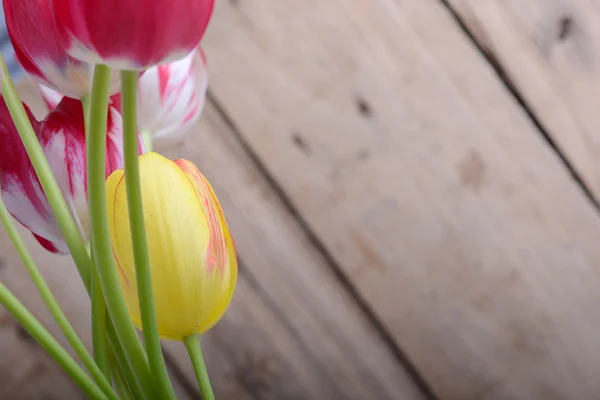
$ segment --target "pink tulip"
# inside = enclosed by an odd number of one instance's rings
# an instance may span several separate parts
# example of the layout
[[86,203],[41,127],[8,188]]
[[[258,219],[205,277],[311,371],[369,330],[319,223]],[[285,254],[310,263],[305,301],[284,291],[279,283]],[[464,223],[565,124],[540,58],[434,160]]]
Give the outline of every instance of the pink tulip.
[[200,46],[183,59],[167,64],[158,66],[148,69],[139,81],[138,108],[138,124],[140,131],[147,131],[155,137],[178,136],[184,133],[187,128],[197,120],[201,113],[204,105],[208,81],[206,60]]
[[215,0],[51,0],[54,6],[55,16],[63,39],[70,55],[78,59],[92,63],[104,63],[116,69],[135,70],[142,70],[155,65],[169,62],[182,58],[193,50],[199,43],[207,27]]
[[[30,230],[43,247],[52,252],[67,254],[68,250],[40,184],[3,99],[0,98],[0,135],[2,142],[0,149],[0,182],[1,194],[11,214],[22,224]],[[26,106],[30,120],[70,210],[82,235],[87,238],[89,234],[87,194],[85,135],[83,109],[80,101],[65,97],[55,109],[41,122],[37,122]],[[118,169],[123,168],[121,118],[118,111],[111,107],[108,114],[107,137],[107,163],[106,176]]]
[[[62,46],[50,0],[3,0],[3,5],[7,29],[18,60],[25,70],[31,75],[43,83],[70,97],[79,98],[90,93],[92,84],[93,65],[76,60],[67,54],[66,48]],[[118,91],[118,74],[114,73],[112,79],[112,92]]]

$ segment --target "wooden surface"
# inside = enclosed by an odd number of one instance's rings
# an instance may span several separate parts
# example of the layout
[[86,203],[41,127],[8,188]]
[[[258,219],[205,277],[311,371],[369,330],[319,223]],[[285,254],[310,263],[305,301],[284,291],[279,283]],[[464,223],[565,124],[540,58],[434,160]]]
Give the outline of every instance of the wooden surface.
[[600,198],[600,144],[598,102],[598,94],[600,90],[600,4],[594,0],[562,0],[558,1],[532,0],[524,2],[519,0],[449,0],[451,7],[479,44],[498,65],[523,99],[525,106],[555,143],[597,199]]
[[[600,219],[593,199],[600,194],[599,164],[600,126],[596,56],[600,9],[593,1],[577,0],[508,0],[327,0],[220,0],[204,44],[211,72],[209,101],[199,127],[181,142],[159,145],[158,150],[172,158],[183,157],[194,161],[213,183],[236,239],[240,258],[240,282],[228,316],[203,338],[209,370],[219,399],[294,399],[595,400],[600,392],[600,311]],[[0,314],[0,381],[0,398],[14,398],[25,376],[37,377],[21,398],[77,398],[77,391],[7,315]],[[39,247],[34,247],[45,274],[78,330],[89,339],[88,306],[70,261],[46,256]],[[0,238],[1,278],[48,324],[48,320],[3,232]],[[198,398],[188,361],[180,345],[170,342],[164,346],[182,398]]]

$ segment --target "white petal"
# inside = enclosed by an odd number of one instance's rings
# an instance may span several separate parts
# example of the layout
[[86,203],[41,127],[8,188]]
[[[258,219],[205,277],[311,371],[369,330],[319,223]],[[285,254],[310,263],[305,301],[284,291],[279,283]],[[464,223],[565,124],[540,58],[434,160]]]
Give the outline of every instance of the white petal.
[[[198,48],[181,60],[169,64],[151,68],[140,78],[138,102],[138,123],[140,130],[151,132],[155,137],[176,136],[182,135],[188,127],[194,123],[201,114],[204,104],[208,80],[207,70],[201,49]],[[165,88],[161,94],[161,74]]]

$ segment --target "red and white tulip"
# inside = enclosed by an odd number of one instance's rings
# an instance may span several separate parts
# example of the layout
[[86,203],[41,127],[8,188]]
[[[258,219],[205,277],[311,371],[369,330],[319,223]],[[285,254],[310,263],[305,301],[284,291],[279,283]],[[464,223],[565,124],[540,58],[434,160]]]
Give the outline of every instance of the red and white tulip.
[[[41,186],[4,101],[0,98],[0,135],[2,142],[0,149],[0,182],[1,194],[8,209],[17,220],[32,232],[35,237],[47,250],[57,253],[69,253]],[[89,234],[87,192],[85,134],[83,109],[80,101],[65,97],[51,113],[41,122],[37,122],[26,106],[30,120],[68,206],[83,236],[87,238]],[[106,176],[118,169],[123,168],[121,116],[116,108],[110,107],[107,124],[107,135]]]
[[113,68],[125,70],[143,70],[155,65],[170,62],[183,58],[197,46],[204,34],[213,10],[214,0],[69,0],[51,0],[59,29],[65,45],[71,55],[80,60],[92,63],[103,63]]

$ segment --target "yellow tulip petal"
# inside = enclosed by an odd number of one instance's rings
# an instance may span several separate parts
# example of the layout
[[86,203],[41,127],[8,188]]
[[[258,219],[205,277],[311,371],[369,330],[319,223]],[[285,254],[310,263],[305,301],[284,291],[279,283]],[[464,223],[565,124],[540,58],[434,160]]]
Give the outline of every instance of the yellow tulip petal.
[[[189,165],[185,164],[186,172],[175,163],[155,153],[147,153],[139,157],[142,195],[155,302],[160,336],[180,340],[185,336],[205,332],[221,318],[230,303],[237,278],[237,263],[232,239],[216,197],[205,178],[193,167],[205,184],[204,188],[197,185],[196,180],[189,177]],[[141,329],[141,321],[138,301],[126,195],[125,179],[122,171],[115,171],[107,181],[107,192],[110,232],[128,307],[135,324]]]
[[[207,253],[206,268],[206,272],[214,281],[215,287],[211,290],[220,291],[223,283],[229,282],[231,288],[235,288],[237,277],[237,260],[235,246],[232,236],[230,232],[220,205],[212,187],[209,182],[200,172],[195,165],[188,161],[183,159],[173,161],[187,176],[190,182],[194,187],[199,202],[202,204],[206,219],[209,225],[210,234]],[[222,316],[226,310],[228,305],[223,304],[218,308],[223,310],[221,314],[215,314],[213,321],[210,322],[206,330],[213,326]]]

